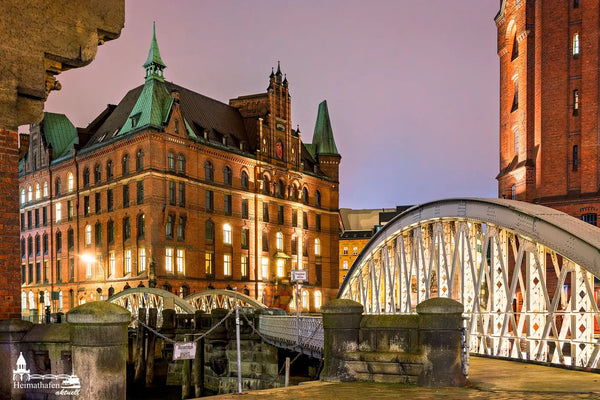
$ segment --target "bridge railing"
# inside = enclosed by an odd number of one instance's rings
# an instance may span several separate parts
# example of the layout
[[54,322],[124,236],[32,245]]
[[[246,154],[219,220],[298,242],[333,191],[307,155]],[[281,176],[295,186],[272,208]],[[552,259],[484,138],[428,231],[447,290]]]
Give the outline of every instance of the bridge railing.
[[307,354],[322,354],[324,345],[324,334],[321,316],[302,316],[298,318],[294,316],[282,316],[260,315],[259,320],[259,331],[262,336],[276,346],[299,350]]

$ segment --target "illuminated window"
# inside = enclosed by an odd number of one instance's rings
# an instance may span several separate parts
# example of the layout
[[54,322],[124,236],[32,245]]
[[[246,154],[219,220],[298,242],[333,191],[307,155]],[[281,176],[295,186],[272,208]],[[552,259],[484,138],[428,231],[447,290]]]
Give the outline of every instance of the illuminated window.
[[579,38],[579,34],[577,33],[576,32],[573,36],[573,56],[576,57],[579,55],[580,49]]
[[296,235],[293,235],[291,239],[291,251],[292,255],[297,255],[298,253],[298,239]]
[[283,278],[285,274],[284,261],[283,259],[278,259],[277,262],[277,276],[281,278],[282,276]]
[[166,248],[165,251],[165,266],[166,272],[171,273],[173,272],[173,249],[171,248]]
[[62,289],[60,292],[59,290],[58,302],[58,306],[59,310],[63,308],[63,294]]
[[21,192],[21,204],[25,204],[26,202],[26,194],[25,189],[22,189]]
[[74,178],[72,173],[70,171],[67,175],[67,190],[70,192],[74,190]]
[[87,224],[85,228],[85,242],[86,246],[90,246],[92,241],[92,229],[91,225]]
[[314,297],[315,309],[319,310],[322,304],[322,295],[320,291],[317,291],[314,293]]
[[358,253],[358,249],[359,248],[355,247],[353,249],[353,255],[357,255]]
[[124,274],[130,274],[132,271],[131,266],[132,268],[132,261],[131,254],[131,250],[127,250],[125,251],[124,262]]
[[25,292],[22,292],[22,296],[21,301],[22,311],[25,312],[23,311],[27,310],[27,296]]
[[41,196],[40,195],[40,187],[39,183],[36,183],[35,186],[35,200],[39,200]]
[[145,271],[146,267],[146,255],[145,248],[139,248],[138,253],[139,254],[138,259],[138,271],[141,272]]
[[33,190],[31,186],[28,187],[28,192],[27,201],[30,202],[33,200]]
[[343,250],[343,255],[348,255],[348,247],[344,247]]
[[229,224],[225,224],[223,228],[224,242],[226,244],[232,244],[232,234],[231,227]]
[[259,277],[259,279],[268,279],[269,265],[269,259],[267,258],[262,258],[262,262],[261,274]]
[[92,276],[92,264],[91,262],[87,262],[86,265],[86,277],[89,278]]
[[307,290],[303,290],[302,293],[302,309],[308,310],[309,306],[309,293]]
[[276,244],[277,250],[282,251],[283,249],[283,234],[280,232],[279,231],[276,235]]
[[115,252],[113,251],[112,250],[109,254],[109,274],[114,277],[115,273],[115,267],[116,263],[115,258]]
[[49,182],[45,181],[43,187],[43,197],[48,197],[49,193],[48,195],[48,183]]
[[249,275],[248,261],[248,257],[244,255],[242,256],[241,257],[241,273],[242,279],[247,279]]
[[577,89],[575,90],[573,90],[573,115],[578,115],[579,105],[579,93]]
[[213,253],[211,252],[206,252],[205,255],[205,272],[207,276],[211,276],[214,275],[214,260]]
[[315,238],[314,247],[315,255],[317,255],[317,256],[321,254],[320,240],[317,238],[316,240]]
[[29,309],[35,309],[36,307],[34,297],[34,293],[31,291],[30,290],[28,295],[29,299]]
[[348,261],[346,260],[344,261],[343,262],[343,269],[346,270],[348,269]]
[[229,254],[225,254],[224,257],[224,262],[223,266],[224,276],[226,277],[230,277],[232,273],[231,268],[231,255]]
[[176,261],[177,271],[179,274],[183,274],[185,265],[184,262],[184,250],[181,249],[177,249],[176,254]]
[[62,218],[61,213],[61,203],[56,203],[55,211],[56,217],[56,221],[57,223],[60,222],[61,218]]

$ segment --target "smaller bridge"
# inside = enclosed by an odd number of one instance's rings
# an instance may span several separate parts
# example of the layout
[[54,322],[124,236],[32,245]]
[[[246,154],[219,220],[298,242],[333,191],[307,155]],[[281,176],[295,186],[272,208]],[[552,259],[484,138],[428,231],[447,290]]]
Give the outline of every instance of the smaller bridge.
[[220,289],[213,289],[191,294],[184,299],[186,301],[196,310],[201,310],[204,312],[209,313],[216,308],[231,309],[235,308],[236,304],[240,307],[248,307],[256,309],[265,309],[268,307],[260,302],[248,296],[236,291]]

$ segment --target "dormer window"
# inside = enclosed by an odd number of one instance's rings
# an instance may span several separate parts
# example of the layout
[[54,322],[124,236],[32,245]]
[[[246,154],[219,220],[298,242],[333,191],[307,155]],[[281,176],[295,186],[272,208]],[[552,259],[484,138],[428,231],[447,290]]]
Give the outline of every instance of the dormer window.
[[131,127],[134,128],[138,125],[140,119],[141,113],[138,113],[130,117],[131,121]]

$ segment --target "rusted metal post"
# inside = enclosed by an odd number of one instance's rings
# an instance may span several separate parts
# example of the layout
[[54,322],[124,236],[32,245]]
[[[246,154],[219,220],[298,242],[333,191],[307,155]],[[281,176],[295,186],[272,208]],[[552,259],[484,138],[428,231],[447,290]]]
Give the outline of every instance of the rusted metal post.
[[[154,362],[155,358],[156,336],[152,331],[148,330],[147,360],[146,365],[146,384],[147,386],[151,385],[154,381]],[[148,326],[154,329],[158,328],[157,327],[157,318],[158,310],[155,308],[150,308],[148,318]]]
[[135,383],[140,385],[143,384],[145,375],[145,329],[142,323],[146,323],[146,308],[139,308],[138,313],[137,348],[136,354],[135,375]]

